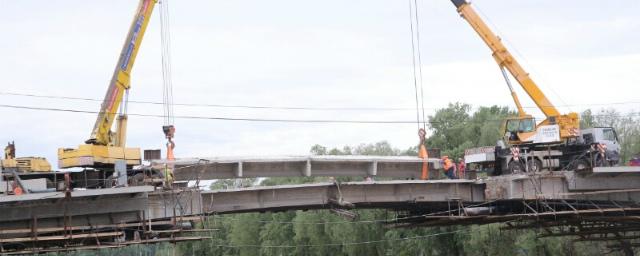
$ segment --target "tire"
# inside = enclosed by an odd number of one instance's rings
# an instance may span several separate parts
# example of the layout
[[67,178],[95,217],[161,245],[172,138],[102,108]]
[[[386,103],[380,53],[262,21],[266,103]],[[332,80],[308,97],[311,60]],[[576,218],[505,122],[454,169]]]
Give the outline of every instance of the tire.
[[508,167],[507,174],[522,173],[525,171],[524,165],[521,162],[517,161],[511,161],[508,165]]
[[542,162],[538,159],[532,159],[528,161],[528,172],[529,172],[533,173],[542,171],[543,166]]

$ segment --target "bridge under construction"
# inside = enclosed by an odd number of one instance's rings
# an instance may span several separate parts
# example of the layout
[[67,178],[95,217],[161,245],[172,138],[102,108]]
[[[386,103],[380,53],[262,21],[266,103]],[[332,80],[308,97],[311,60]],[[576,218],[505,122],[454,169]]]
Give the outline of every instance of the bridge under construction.
[[[419,140],[416,157],[347,156],[226,157],[174,159],[174,118],[193,119],[303,123],[383,124],[414,123],[403,120],[290,119],[284,118],[269,119],[228,116],[174,116],[173,90],[168,1],[140,0],[103,99],[97,112],[80,109],[12,105],[4,104],[1,108],[97,114],[91,133],[72,147],[66,139],[57,150],[59,172],[43,157],[18,157],[13,141],[6,147],[4,159],[0,160],[0,254],[22,254],[119,247],[135,244],[190,241],[208,239],[207,232],[216,232],[200,225],[208,216],[223,214],[326,209],[351,221],[359,218],[357,209],[386,209],[396,213],[394,218],[383,220],[387,228],[401,228],[502,223],[509,229],[540,228],[542,236],[576,236],[578,241],[617,241],[628,256],[632,246],[640,246],[640,166],[623,166],[622,147],[614,127],[600,127],[593,121],[585,126],[576,112],[564,112],[551,102],[528,72],[466,0],[451,0],[457,14],[466,21],[488,47],[505,81],[517,111],[517,116],[505,118],[511,111],[504,109],[480,118],[426,118],[420,40],[418,2],[414,0],[409,10],[416,118]],[[163,106],[163,115],[128,113],[129,93],[132,87],[133,67],[156,4],[159,4],[163,102],[136,102]],[[160,150],[145,151],[142,158],[140,148],[127,144],[127,129],[129,116],[163,117],[163,142],[166,146],[166,157],[160,157]],[[465,149],[463,167],[475,166],[463,179],[454,179],[455,163],[446,157],[436,159],[427,149],[427,131],[427,124],[442,123],[441,129],[455,129],[456,134],[439,138],[447,150],[455,149],[455,158]],[[225,179],[245,180],[277,177],[325,177],[314,183],[271,186],[237,187],[215,190],[201,189],[202,181]],[[505,123],[500,130],[485,126],[473,127],[484,141],[500,141],[490,147],[462,148],[481,143],[472,135],[466,136],[454,147],[451,138],[463,135],[460,123],[473,120],[480,122],[499,121]],[[320,110],[316,107],[277,107],[217,104],[216,107],[256,109]],[[88,98],[4,92],[14,96],[92,101]],[[534,112],[525,110],[514,87],[517,83],[535,105]],[[498,95],[488,90],[480,96],[490,100]],[[182,104],[182,106],[215,107],[211,104]],[[35,139],[45,137],[47,129],[42,129]],[[438,179],[443,170],[450,179]],[[545,117],[534,117],[537,110]],[[469,106],[461,105],[465,114]],[[503,120],[490,120],[493,115]],[[381,70],[396,67],[385,65]],[[474,170],[484,170],[480,176]]]
[[[144,243],[189,241],[203,239],[196,224],[210,215],[249,212],[273,212],[295,210],[328,209],[349,219],[358,218],[353,209],[380,208],[397,212],[396,218],[389,219],[386,224],[389,228],[402,228],[424,226],[465,225],[503,222],[510,228],[544,227],[543,236],[573,235],[584,241],[633,239],[632,232],[640,231],[640,188],[640,169],[632,167],[598,168],[582,172],[570,171],[523,173],[476,179],[416,180],[425,161],[433,168],[432,176],[438,173],[439,163],[436,159],[425,160],[417,157],[332,156],[311,156],[307,157],[237,158],[188,159],[175,161],[175,188],[169,189],[151,185],[129,186],[95,189],[77,188],[57,191],[0,196],[0,247],[4,253],[25,253],[115,247]],[[193,185],[207,179],[232,179],[252,177],[330,177],[329,182],[306,184],[250,187],[215,190],[202,190]],[[363,181],[339,182],[335,177],[354,177]],[[36,185],[41,178],[22,180]],[[77,173],[75,179],[83,179]]]

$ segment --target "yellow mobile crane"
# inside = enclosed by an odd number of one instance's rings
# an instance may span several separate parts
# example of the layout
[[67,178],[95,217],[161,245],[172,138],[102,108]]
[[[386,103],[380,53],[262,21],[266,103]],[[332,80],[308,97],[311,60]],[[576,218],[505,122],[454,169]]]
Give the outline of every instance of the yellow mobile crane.
[[[471,26],[492,51],[492,55],[497,63],[508,86],[518,111],[518,116],[505,120],[504,131],[506,145],[500,145],[495,148],[486,148],[469,149],[465,151],[465,156],[476,155],[469,159],[478,159],[478,155],[486,155],[478,161],[495,168],[495,174],[509,173],[525,171],[538,171],[543,168],[569,170],[578,170],[596,166],[601,166],[618,164],[619,146],[614,128],[608,127],[602,127],[580,130],[578,113],[561,114],[539,88],[529,75],[507,49],[496,34],[488,27],[466,0],[451,0],[458,12]],[[525,112],[507,74],[507,70],[511,74],[526,92],[546,117],[542,122],[536,124],[535,118]]]
[[14,170],[20,172],[51,172],[51,166],[45,158],[41,157],[16,157],[16,150],[14,142],[9,142],[4,151],[4,159],[0,159],[0,170],[3,172],[9,172],[9,170]]
[[[557,125],[559,134],[558,138],[558,142],[568,139],[576,138],[579,134],[579,117],[577,113],[560,114],[560,113],[539,88],[529,75],[507,49],[496,34],[494,34],[478,15],[469,3],[465,0],[452,0],[458,12],[471,26],[492,51],[492,55],[497,63],[510,90],[518,111],[518,117],[507,119],[505,123],[505,134],[507,134],[506,140],[509,144],[514,145],[533,142],[536,140],[537,130],[542,126]],[[513,76],[534,102],[546,117],[546,119],[537,124],[534,118],[525,112],[512,86],[509,78],[506,73],[505,68]]]
[[[58,150],[59,168],[79,167],[112,168],[118,160],[125,161],[127,166],[139,165],[141,161],[140,148],[126,148],[126,136],[127,116],[126,112],[128,91],[130,87],[130,74],[153,10],[158,0],[140,0],[139,4],[111,80],[89,139],[75,149],[62,148]],[[111,131],[114,121],[116,122],[116,132]]]

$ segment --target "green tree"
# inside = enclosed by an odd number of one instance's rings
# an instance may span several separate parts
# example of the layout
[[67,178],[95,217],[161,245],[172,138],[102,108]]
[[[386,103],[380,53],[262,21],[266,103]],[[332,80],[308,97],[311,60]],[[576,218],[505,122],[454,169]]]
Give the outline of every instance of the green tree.
[[596,126],[592,112],[590,109],[586,109],[588,110],[583,111],[580,116],[580,128],[583,129],[592,127]]
[[260,251],[260,247],[257,247],[261,244],[260,235],[260,231],[262,228],[261,215],[258,213],[246,213],[244,214],[238,214],[230,229],[229,236],[229,242],[236,247],[235,254],[243,256],[249,256],[258,255]]
[[297,255],[319,255],[318,256],[331,255],[340,250],[340,246],[316,246],[321,245],[331,244],[334,242],[329,235],[330,224],[325,224],[322,222],[333,221],[337,221],[336,215],[331,215],[325,211],[319,212],[311,212],[297,211],[293,221],[294,222],[293,226],[295,234],[293,238],[294,243],[299,246],[295,248],[294,254]]
[[427,139],[427,146],[435,148],[441,148],[442,154],[457,158],[462,157],[465,149],[478,146],[488,146],[495,145],[497,141],[502,137],[502,133],[501,129],[503,120],[507,117],[517,114],[506,107],[493,106],[491,107],[481,107],[475,112],[471,114],[471,106],[467,104],[457,103],[449,104],[447,108],[437,110],[435,114],[428,117],[431,134]]
[[265,247],[260,248],[261,255],[270,256],[286,255],[291,254],[292,250],[291,248],[283,247],[276,247],[279,246],[288,246],[292,244],[292,239],[295,235],[293,228],[293,225],[289,224],[296,215],[296,212],[287,212],[281,213],[270,214],[263,219],[269,221],[263,227],[260,232],[260,240],[262,241],[261,245]]
[[465,127],[470,120],[469,112],[471,108],[471,106],[467,104],[457,103],[452,104],[450,103],[448,107],[444,109],[438,109],[435,115],[428,117],[429,125],[433,134],[427,139],[428,145],[442,149],[445,154],[449,154],[459,147],[462,144],[468,140],[462,136]]
[[242,179],[221,179],[217,180],[210,185],[208,189],[215,190],[225,189],[240,188],[244,188],[253,186],[256,182],[257,180],[254,178],[244,178]]

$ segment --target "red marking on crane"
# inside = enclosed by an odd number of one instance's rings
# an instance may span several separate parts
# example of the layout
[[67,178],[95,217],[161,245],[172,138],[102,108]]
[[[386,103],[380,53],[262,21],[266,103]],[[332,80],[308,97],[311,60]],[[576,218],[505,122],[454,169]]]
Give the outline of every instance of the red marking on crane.
[[107,111],[111,111],[116,99],[117,95],[119,91],[119,89],[118,87],[114,87],[114,89],[111,94],[108,103]]
[[140,13],[145,13],[147,11],[149,4],[149,2],[152,0],[146,0],[148,1],[144,1],[143,4],[143,8],[141,10],[142,12]]

